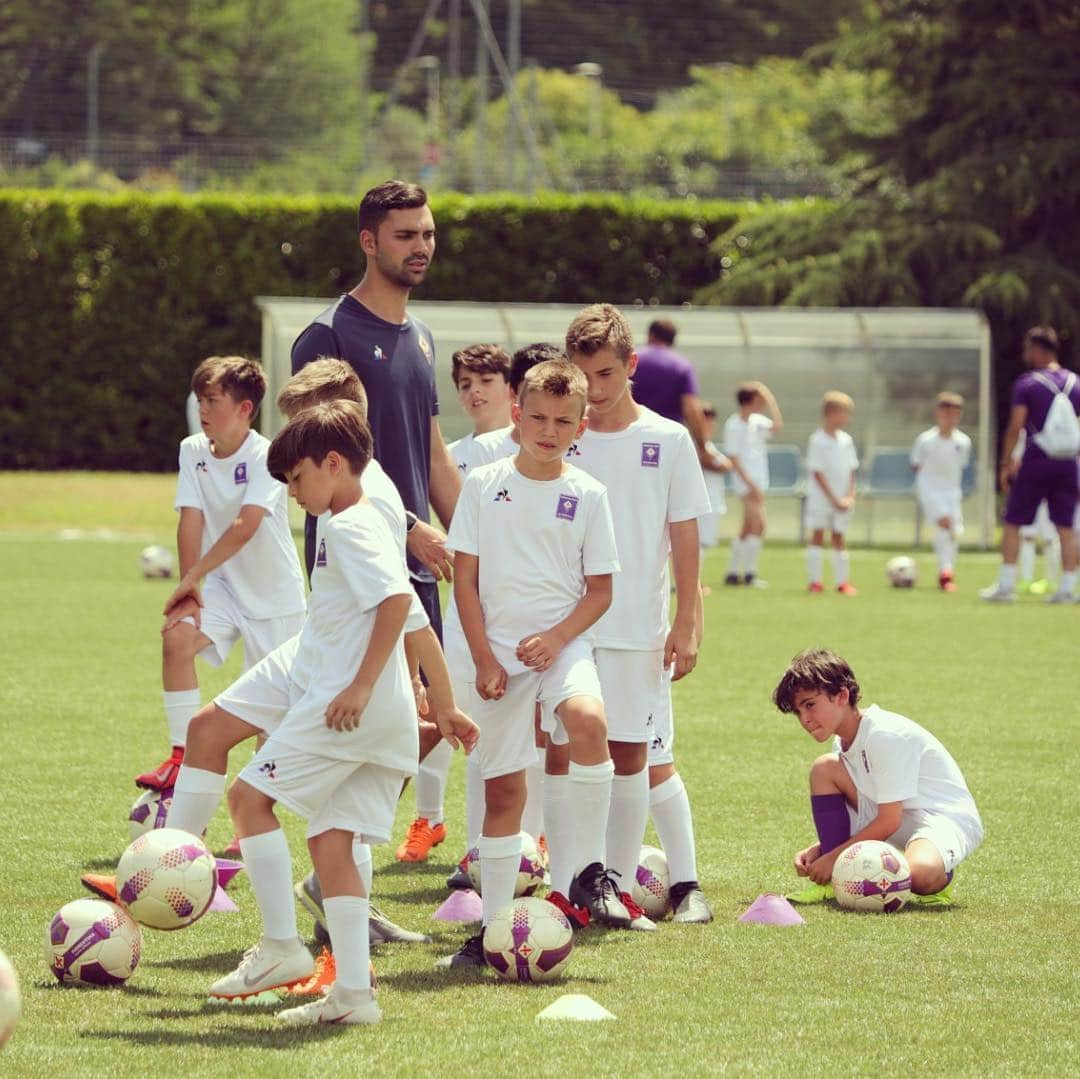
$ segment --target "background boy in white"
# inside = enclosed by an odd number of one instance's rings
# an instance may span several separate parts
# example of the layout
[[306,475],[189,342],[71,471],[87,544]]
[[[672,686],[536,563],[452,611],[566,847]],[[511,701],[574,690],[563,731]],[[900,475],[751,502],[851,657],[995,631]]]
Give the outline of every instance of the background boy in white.
[[954,571],[959,537],[963,532],[962,499],[962,475],[971,458],[971,439],[957,427],[963,407],[963,398],[957,394],[943,393],[938,395],[935,411],[936,425],[916,437],[911,456],[911,464],[916,473],[917,494],[924,518],[935,525],[934,548],[938,564],[939,586],[945,591],[955,591]]
[[[508,382],[511,358],[501,347],[493,344],[476,344],[453,353],[451,372],[459,403],[473,424],[473,432],[447,446],[463,480],[467,474],[475,437],[506,427],[510,420],[510,406],[514,396]],[[421,761],[415,783],[416,815],[396,853],[397,859],[403,861],[425,861],[433,847],[444,841],[447,831],[444,821],[444,800],[453,749],[441,741]],[[443,640],[461,637],[456,610],[452,598],[443,623]],[[465,688],[455,684],[455,693]],[[469,698],[461,694],[463,703]]]
[[755,381],[739,386],[736,393],[738,411],[732,414],[725,423],[723,449],[733,469],[732,483],[743,504],[743,519],[739,536],[732,541],[731,558],[725,584],[755,583],[759,557],[767,524],[764,497],[769,485],[767,442],[783,428],[783,420],[776,399],[765,384]]
[[809,477],[805,511],[805,526],[811,537],[807,552],[807,567],[811,592],[822,592],[824,532],[830,530],[837,591],[853,596],[856,590],[849,580],[849,559],[845,539],[855,498],[856,475],[859,463],[853,440],[844,429],[850,421],[853,403],[848,395],[833,390],[825,395],[823,406],[823,425],[810,436],[805,468]]
[[175,507],[179,514],[177,541],[181,581],[166,602],[163,630],[163,702],[172,750],[170,758],[157,768],[136,778],[137,785],[160,790],[174,785],[183,754],[189,721],[200,707],[195,655],[214,666],[221,666],[239,637],[243,644],[245,670],[299,631],[304,616],[305,592],[302,571],[288,524],[285,491],[266,471],[267,440],[249,426],[265,391],[265,376],[257,363],[238,357],[213,357],[200,364],[192,378],[204,431],[181,441]]
[[831,897],[831,873],[838,855],[850,845],[865,840],[887,841],[903,850],[911,870],[913,892],[930,905],[950,905],[949,887],[955,867],[980,844],[984,832],[978,811],[957,763],[935,736],[909,719],[874,706],[858,709],[860,687],[846,661],[826,650],[812,650],[795,657],[773,694],[780,711],[797,715],[803,727],[819,744],[835,738],[835,752],[817,758],[810,773],[811,802],[818,842],[795,854],[795,870],[813,883],[791,899],[813,903]]
[[[611,577],[619,568],[607,499],[602,484],[562,460],[570,442],[584,430],[585,380],[578,370],[564,362],[545,362],[528,372],[513,412],[522,446],[517,455],[470,472],[451,524],[450,545],[455,552],[455,592],[461,621],[474,660],[476,689],[481,701],[474,716],[481,731],[479,759],[485,781],[486,813],[480,848],[484,924],[512,898],[521,851],[521,814],[525,801],[525,770],[535,758],[533,707],[540,700],[544,727],[557,744],[571,743],[570,785],[574,809],[572,827],[563,829],[561,820],[545,820],[552,861],[563,859],[597,879],[595,912],[630,922],[624,907],[600,883],[613,769],[607,747],[606,725],[588,631],[611,602]],[[483,963],[481,939],[474,937],[443,965]],[[564,844],[575,850],[569,858],[561,849]]]
[[712,467],[702,471],[710,500],[710,512],[699,520],[699,539],[702,547],[712,547],[718,545],[720,520],[726,513],[726,499],[725,492],[726,474],[732,470],[731,462],[719,449],[713,440],[717,416],[716,408],[710,402],[703,402],[705,452],[712,460]]
[[[649,812],[648,747],[653,735],[652,722],[667,688],[662,672],[673,665],[677,679],[691,672],[696,664],[698,648],[697,608],[700,564],[698,518],[708,512],[710,503],[695,448],[686,428],[635,403],[630,383],[637,365],[630,326],[615,307],[604,304],[586,308],[572,323],[567,333],[566,353],[585,373],[589,387],[588,429],[577,439],[575,463],[607,486],[621,563],[634,568],[614,579],[612,604],[595,626],[595,654],[608,723],[608,739],[615,768],[607,833],[606,862],[619,879],[622,900],[633,918],[632,928],[655,929],[630,897]],[[669,557],[675,570],[676,613],[673,627],[669,625]],[[552,862],[552,887],[558,892],[567,869]],[[548,804],[553,801],[553,763],[549,753]],[[697,881],[677,877],[672,882],[697,889]]]

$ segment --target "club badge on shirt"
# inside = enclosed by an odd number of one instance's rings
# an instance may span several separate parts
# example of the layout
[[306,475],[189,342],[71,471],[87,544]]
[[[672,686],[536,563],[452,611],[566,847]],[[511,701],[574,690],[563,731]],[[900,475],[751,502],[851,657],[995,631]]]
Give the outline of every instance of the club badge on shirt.
[[575,457],[581,456],[581,452],[577,441],[573,441],[565,453],[565,458],[569,459]]
[[556,511],[556,518],[571,521],[575,519],[579,501],[578,497],[567,495],[560,495]]
[[320,542],[315,562],[315,566],[327,566],[327,561],[325,539],[321,539]]
[[246,463],[242,462],[235,467],[234,472],[234,485],[245,484],[248,482],[247,468]]
[[380,346],[376,345],[373,351],[373,357],[375,361],[380,361],[384,359],[384,354]]
[[641,467],[649,467],[658,468],[660,464],[660,452],[661,448],[659,443],[644,442],[641,446]]
[[496,502],[504,502],[508,503],[512,501],[508,488],[504,487],[497,492],[493,500]]
[[201,460],[196,463],[195,470],[198,472],[208,473],[208,466],[205,460]]
[[433,357],[431,345],[426,337],[422,334],[420,334],[418,339],[420,348],[429,364],[433,364]]

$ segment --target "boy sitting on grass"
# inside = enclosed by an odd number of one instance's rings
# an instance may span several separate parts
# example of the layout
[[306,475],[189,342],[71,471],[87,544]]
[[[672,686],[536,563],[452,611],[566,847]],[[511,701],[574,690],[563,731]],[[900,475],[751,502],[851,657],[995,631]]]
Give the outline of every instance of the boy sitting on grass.
[[903,850],[911,871],[913,902],[923,905],[951,906],[951,884],[956,867],[978,847],[984,832],[976,805],[956,762],[936,737],[911,720],[873,705],[859,709],[860,688],[848,663],[828,650],[807,650],[794,658],[774,691],[773,701],[781,712],[797,715],[804,729],[820,744],[835,736],[835,752],[818,757],[810,771],[811,811],[819,841],[795,854],[795,871],[812,882],[804,889],[787,897],[795,903],[817,903],[834,897],[830,878],[837,858],[849,845],[866,840],[886,841]]

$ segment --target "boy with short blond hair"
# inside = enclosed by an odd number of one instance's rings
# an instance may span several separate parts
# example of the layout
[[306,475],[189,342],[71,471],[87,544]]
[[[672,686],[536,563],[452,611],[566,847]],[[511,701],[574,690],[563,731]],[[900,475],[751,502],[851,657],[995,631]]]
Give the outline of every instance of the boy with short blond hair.
[[[612,604],[593,629],[596,660],[608,724],[608,741],[615,767],[606,841],[606,863],[619,880],[620,898],[632,917],[631,929],[656,929],[631,897],[650,808],[650,786],[665,787],[656,801],[658,830],[671,846],[672,900],[676,922],[708,922],[713,917],[696,878],[692,838],[688,858],[680,857],[686,845],[672,841],[669,798],[680,784],[670,757],[662,764],[662,778],[650,766],[650,745],[658,738],[655,722],[667,705],[668,669],[678,681],[696,666],[700,633],[697,622],[700,566],[699,521],[712,507],[694,444],[685,427],[636,403],[631,383],[637,364],[628,323],[618,308],[602,303],[585,309],[573,320],[567,334],[567,354],[586,376],[589,390],[588,427],[576,441],[575,464],[606,485],[621,563],[628,568],[614,579]],[[549,829],[560,811],[560,787],[566,780],[549,767],[545,805]],[[552,846],[551,873],[554,902],[567,890],[567,867],[557,864]],[[669,559],[674,572],[675,616],[669,625]],[[565,811],[572,821],[574,806],[567,800]],[[667,730],[659,738],[671,742]]]
[[[604,866],[604,846],[613,772],[601,695],[588,632],[611,603],[611,577],[619,568],[606,493],[599,482],[563,460],[570,443],[584,431],[587,384],[580,370],[565,362],[545,362],[528,371],[512,412],[521,443],[517,455],[470,471],[455,511],[448,542],[455,553],[455,599],[475,667],[475,719],[481,731],[478,750],[487,795],[484,828],[479,841],[484,925],[513,898],[522,848],[520,830],[526,794],[525,770],[535,760],[534,707],[540,701],[544,727],[556,743],[570,745],[570,785],[576,820],[573,855],[555,851],[563,835],[548,829],[551,858],[569,859],[577,875],[577,886],[592,915],[610,923],[627,925],[630,919]],[[485,965],[481,935],[475,935],[440,966]]]
[[795,902],[816,903],[832,898],[831,875],[836,859],[846,848],[860,841],[885,841],[904,851],[910,870],[915,901],[921,905],[948,906],[953,902],[950,887],[956,866],[976,849],[983,837],[983,826],[976,805],[956,762],[937,738],[912,720],[874,705],[859,707],[861,689],[848,663],[833,652],[817,648],[795,656],[772,695],[779,711],[797,716],[805,731],[820,744],[834,738],[834,751],[815,760],[810,773],[811,810],[818,841],[795,855],[795,872],[811,881],[807,887],[788,898]]
[[911,456],[911,466],[916,473],[916,489],[923,517],[935,526],[933,544],[938,566],[939,588],[946,593],[955,591],[955,564],[959,537],[963,531],[962,500],[962,475],[971,458],[971,440],[958,426],[964,403],[963,397],[957,393],[943,392],[938,394],[935,409],[936,426],[921,433],[915,441]]
[[846,431],[854,406],[852,398],[841,391],[828,391],[823,398],[823,425],[810,437],[806,461],[806,470],[809,476],[805,510],[805,526],[811,537],[807,552],[807,565],[810,593],[823,592],[823,545],[825,531],[830,531],[837,592],[853,597],[858,592],[850,580],[850,562],[845,540],[855,499],[858,458],[852,438]]
[[[210,995],[230,1000],[293,985],[311,976],[315,963],[297,935],[289,849],[273,809],[278,801],[306,819],[310,853],[322,882],[327,923],[336,961],[336,981],[326,995],[277,1015],[287,1025],[376,1023],[382,1018],[370,984],[367,890],[352,855],[354,841],[385,842],[389,837],[403,780],[416,771],[417,739],[412,692],[401,638],[414,595],[397,541],[380,513],[363,496],[360,478],[371,458],[372,440],[361,408],[355,402],[335,401],[304,410],[277,435],[268,454],[268,467],[302,507],[320,519],[310,610],[302,632],[239,679],[193,722],[201,728],[214,728],[220,742],[265,732],[270,738],[233,783],[228,802],[263,923],[264,935],[233,972],[214,983]],[[441,732],[457,744],[456,732],[469,726],[463,715],[435,714]]]

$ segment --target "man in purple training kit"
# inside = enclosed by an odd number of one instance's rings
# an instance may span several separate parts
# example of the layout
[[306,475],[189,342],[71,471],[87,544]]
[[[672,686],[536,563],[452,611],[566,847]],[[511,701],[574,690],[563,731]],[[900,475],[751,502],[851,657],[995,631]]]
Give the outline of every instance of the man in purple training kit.
[[[1063,571],[1058,591],[1047,598],[1049,603],[1072,603],[1077,573],[1077,546],[1073,527],[1078,495],[1077,459],[1080,448],[1080,378],[1059,364],[1060,346],[1056,332],[1048,326],[1036,326],[1025,334],[1023,360],[1029,371],[1019,377],[1013,386],[1011,415],[1001,448],[1000,484],[1008,496],[1004,517],[1001,564],[997,584],[981,592],[982,599],[992,602],[1013,602],[1016,597],[1017,563],[1020,544],[1020,528],[1032,524],[1041,501],[1046,500],[1051,521],[1059,533]],[[1026,431],[1026,446],[1018,469],[1011,457],[1022,429]]]

